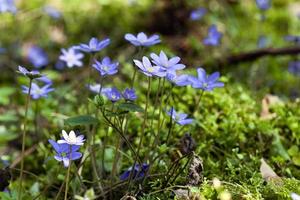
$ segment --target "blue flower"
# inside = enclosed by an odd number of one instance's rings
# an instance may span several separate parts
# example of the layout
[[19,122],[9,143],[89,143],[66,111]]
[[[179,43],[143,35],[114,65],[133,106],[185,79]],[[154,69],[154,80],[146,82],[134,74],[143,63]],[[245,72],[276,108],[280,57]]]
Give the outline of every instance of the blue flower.
[[108,99],[114,103],[115,102],[120,101],[118,100],[122,99],[122,95],[114,86],[113,88],[109,89],[111,90],[103,91],[103,93]]
[[40,81],[46,84],[52,84],[52,80],[47,77],[48,76],[43,75],[42,77],[35,79],[38,81]]
[[[31,90],[30,94],[33,99],[38,99],[43,97],[47,97],[49,92],[55,91],[53,90],[55,89],[51,88],[52,84],[46,84],[45,86],[41,87],[39,87],[36,83],[32,83],[31,88]],[[22,92],[26,94],[30,93],[29,92],[29,87],[23,85],[22,88]]]
[[152,66],[151,62],[150,61],[147,57],[143,56],[142,61],[142,62],[138,60],[134,60],[135,65],[139,68],[141,72],[145,74],[147,76],[152,77],[154,75],[159,77],[163,77],[166,76],[166,72],[158,66]]
[[35,70],[31,71],[29,71],[25,68],[21,66],[18,66],[18,71],[16,71],[31,79],[33,79],[38,78],[42,76],[39,71]]
[[100,84],[89,84],[91,85],[87,85],[88,89],[92,92],[98,94],[100,90],[101,87],[101,93],[104,94],[106,93],[104,92],[108,92],[111,91],[112,88],[104,87],[102,87],[102,89]]
[[260,35],[257,43],[258,48],[262,48],[266,47],[268,42],[268,38],[266,36],[262,35]]
[[179,59],[181,58],[176,56],[169,59],[163,51],[161,51],[159,55],[159,56],[153,53],[150,55],[153,60],[152,61],[154,64],[158,66],[163,70],[168,72],[171,71],[181,70],[185,68],[185,65],[179,63],[181,59]]
[[110,39],[108,38],[101,41],[96,38],[94,38],[94,37],[90,39],[89,44],[81,44],[78,46],[78,50],[79,49],[82,51],[89,53],[95,53],[100,51],[110,44]]
[[136,94],[135,90],[133,88],[129,89],[131,88],[126,88],[123,93],[123,96],[125,100],[132,101],[136,100],[137,97]]
[[295,75],[296,75],[300,76],[300,61],[291,61],[290,63],[289,61],[288,70],[289,72]]
[[51,6],[48,5],[43,7],[44,12],[54,19],[59,19],[61,16],[61,12],[59,11],[55,8]]
[[15,14],[17,11],[17,9],[14,3],[14,0],[0,0],[0,13],[9,12]]
[[257,3],[258,8],[264,11],[270,8],[271,4],[271,0],[256,0],[256,5]]
[[128,168],[125,172],[121,174],[120,179],[120,180],[124,181],[130,178],[130,174],[132,173],[132,179],[136,179],[143,178],[147,172],[149,168],[149,165],[145,163],[143,163],[141,167],[140,164],[137,164],[133,167]]
[[27,54],[27,57],[29,61],[34,67],[39,68],[45,66],[49,63],[48,57],[44,50],[41,48],[35,45],[34,45],[30,47]]
[[175,74],[177,73],[175,72],[171,73],[167,73],[166,77],[168,81],[169,80],[172,83],[178,86],[186,86],[191,84],[190,80],[189,79],[190,75],[185,74],[179,75]]
[[289,42],[292,42],[298,45],[300,45],[300,36],[288,35],[284,37],[285,40]]
[[198,77],[190,76],[189,79],[193,88],[197,88],[201,89],[205,91],[211,91],[215,88],[222,87],[224,87],[224,83],[218,81],[218,80],[220,76],[219,72],[216,72],[208,76],[203,68],[199,68],[197,69]]
[[60,50],[62,51],[62,55],[60,55],[59,59],[65,62],[69,68],[71,68],[75,66],[80,67],[83,65],[82,61],[81,61],[84,56],[82,53],[77,52],[76,48],[72,47],[66,50],[64,49]]
[[211,25],[209,28],[208,32],[208,36],[203,40],[203,43],[208,46],[215,46],[219,45],[220,40],[222,36],[222,33],[218,32],[216,25]]
[[90,84],[86,86],[88,87],[88,89],[92,92],[98,94],[100,90],[101,86],[100,84],[92,84],[94,85]]
[[118,67],[119,63],[117,62],[113,63],[109,57],[104,57],[106,58],[103,58],[102,62],[100,62],[96,60],[95,59],[95,64],[93,64],[93,68],[94,68],[98,71],[100,72],[101,76],[110,75],[116,74],[118,71]]
[[2,54],[6,52],[6,49],[2,47],[0,47],[0,54]]
[[54,67],[56,68],[54,69],[60,70],[64,69],[65,65],[65,62],[61,60],[57,60]]
[[193,119],[189,118],[187,118],[187,114],[181,113],[177,113],[173,107],[168,111],[167,110],[167,115],[171,116],[172,120],[174,120],[177,124],[182,125],[191,124],[193,121]]
[[207,10],[205,8],[201,7],[200,7],[197,9],[192,11],[190,15],[190,19],[193,20],[199,20],[206,14]]
[[66,144],[64,143],[71,145],[76,145],[80,146],[83,145],[85,140],[83,135],[76,136],[75,132],[72,129],[69,134],[69,136],[65,130],[62,130],[63,139],[62,140],[58,140],[57,143],[62,144]]
[[158,35],[153,35],[148,38],[146,34],[142,32],[139,32],[137,36],[133,36],[135,35],[128,33],[129,34],[125,34],[125,39],[135,46],[145,46],[145,47],[154,45],[158,43],[160,43],[160,39]]
[[78,151],[79,150],[80,146],[75,145],[71,145],[64,143],[65,144],[60,144],[56,142],[53,140],[48,140],[54,149],[56,153],[57,154],[53,157],[58,161],[60,162],[62,161],[65,167],[68,167],[70,163],[70,160],[76,160],[82,157],[82,153],[76,151]]

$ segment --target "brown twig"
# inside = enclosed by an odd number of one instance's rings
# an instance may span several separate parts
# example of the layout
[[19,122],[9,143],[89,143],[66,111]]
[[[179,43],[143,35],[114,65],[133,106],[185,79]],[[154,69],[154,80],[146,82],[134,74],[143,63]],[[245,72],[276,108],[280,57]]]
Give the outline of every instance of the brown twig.
[[[35,145],[29,148],[30,149],[25,150],[23,157],[25,157],[29,155],[35,151],[37,147],[37,145]],[[18,156],[10,166],[12,168],[16,167],[21,161],[22,160],[22,156],[19,156],[19,158]]]
[[273,48],[268,48],[253,50],[248,52],[244,52],[236,54],[231,55],[224,58],[216,61],[217,62],[211,62],[206,64],[205,66],[217,67],[221,68],[228,67],[226,66],[237,64],[243,62],[251,61],[267,56],[276,56],[293,55],[300,54],[300,46],[293,46],[293,47]]

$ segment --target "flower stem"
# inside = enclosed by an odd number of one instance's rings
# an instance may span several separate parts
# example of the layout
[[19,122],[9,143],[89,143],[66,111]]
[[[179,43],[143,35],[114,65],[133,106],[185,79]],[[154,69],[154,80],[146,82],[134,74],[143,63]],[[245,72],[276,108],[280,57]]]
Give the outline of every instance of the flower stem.
[[[94,53],[92,54],[91,55],[89,60],[88,69],[88,88],[90,88],[91,83],[92,67],[93,60],[95,59],[96,54]],[[88,99],[89,95],[89,90],[87,90],[86,95],[87,100],[86,104],[87,114],[90,114],[89,107],[89,103]]]
[[[134,71],[133,76],[131,82],[131,88],[133,88],[135,79],[136,77],[137,69],[138,68],[134,67]],[[142,54],[144,50],[143,46],[142,48],[141,46],[138,50],[137,55],[136,53],[136,58],[139,59],[139,58]]]
[[150,125],[151,129],[152,128],[154,120],[154,116],[156,108],[157,108],[158,100],[159,95],[161,91],[161,78],[159,78],[158,88],[157,89],[154,103],[154,107],[152,113],[152,117]]
[[33,79],[30,79],[28,93],[26,101],[25,109],[25,113],[24,124],[22,138],[22,144],[21,161],[21,167],[19,179],[19,184],[18,199],[21,200],[22,198],[22,186],[23,178],[24,162],[25,144],[26,137],[27,119],[29,105],[30,101],[30,97],[31,93],[32,83]]
[[[146,123],[148,115],[147,117],[147,115],[148,105],[150,97],[151,89],[151,77],[148,77],[148,82],[147,97],[145,106],[144,113],[145,114],[143,123],[142,128],[142,133],[139,143],[137,151],[137,155],[138,157],[142,144],[145,133]],[[129,177],[128,190],[130,189],[131,183],[133,176],[133,171],[135,170],[132,170]],[[134,168],[137,162],[137,158],[138,159],[136,156],[133,167]]]
[[198,111],[201,100],[204,93],[204,90],[202,90],[198,99],[197,100],[196,105],[195,103],[196,107],[195,105],[195,109],[193,113],[193,114],[197,111]]
[[72,145],[70,145],[69,152],[70,150],[69,154],[70,152],[69,160],[69,164],[67,172],[66,182],[66,186],[65,191],[64,200],[67,200],[68,195],[69,183],[70,174],[72,161]]
[[173,117],[172,119],[173,114],[173,110],[171,110],[170,121],[170,125],[167,136],[165,143],[167,145],[168,145],[168,141],[172,131],[173,127]]
[[35,135],[37,138],[35,139],[38,139],[38,135],[37,130],[38,132],[38,110],[39,104],[38,106],[38,101],[35,101],[35,105],[34,120],[35,134]]

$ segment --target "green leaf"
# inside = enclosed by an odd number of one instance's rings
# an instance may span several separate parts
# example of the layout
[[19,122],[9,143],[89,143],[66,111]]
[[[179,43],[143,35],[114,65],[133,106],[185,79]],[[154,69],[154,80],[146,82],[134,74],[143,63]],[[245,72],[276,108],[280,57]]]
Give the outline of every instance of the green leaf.
[[18,137],[19,136],[15,133],[13,133],[7,130],[8,129],[4,126],[0,126],[0,144],[3,143],[8,142],[6,141],[10,141]]
[[117,107],[118,109],[126,111],[135,112],[144,112],[144,109],[137,105],[132,103],[120,103],[122,104],[118,104]]
[[274,149],[280,156],[286,160],[290,160],[291,159],[287,151],[283,145],[281,141],[280,137],[278,133],[275,133],[275,137],[273,143]]
[[9,87],[4,87],[0,88],[0,104],[6,105],[9,104],[10,100],[9,101],[9,96],[13,94],[15,92],[15,88]]
[[10,193],[0,192],[0,198],[3,200],[13,200],[13,196],[12,198],[9,194]]
[[17,118],[15,111],[8,111],[6,112],[1,115],[0,116],[0,121],[3,122],[13,122],[18,120],[18,116]]
[[106,114],[104,114],[108,117],[115,117],[123,115],[128,113],[128,111],[124,111],[116,112],[106,111]]
[[79,116],[71,117],[65,120],[65,124],[69,125],[70,126],[77,126],[86,125],[97,124],[98,122],[98,121],[95,117],[88,115],[81,115]]
[[288,152],[290,156],[296,156],[298,154],[299,150],[297,146],[295,145],[294,145],[290,148],[289,148]]
[[292,157],[292,160],[295,165],[300,166],[300,153],[299,155]]
[[37,195],[40,191],[40,186],[38,182],[36,182],[31,186],[30,191],[30,193],[34,195]]

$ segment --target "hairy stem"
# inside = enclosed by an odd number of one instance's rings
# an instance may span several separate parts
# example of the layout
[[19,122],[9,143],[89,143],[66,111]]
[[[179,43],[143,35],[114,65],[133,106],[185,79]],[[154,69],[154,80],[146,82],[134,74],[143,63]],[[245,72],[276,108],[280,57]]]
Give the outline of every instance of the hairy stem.
[[[139,143],[137,153],[138,156],[142,145],[142,144],[145,133],[145,131],[147,119],[148,116],[147,115],[148,105],[150,97],[151,89],[151,77],[148,77],[148,81],[147,96],[144,112],[145,116],[144,117],[142,128],[142,133]],[[128,190],[130,189],[131,183],[133,176],[133,170],[132,170],[129,177]],[[136,156],[133,167],[135,167],[135,166],[137,162],[137,158]]]
[[193,114],[197,111],[198,111],[201,100],[204,93],[204,90],[202,90],[198,99],[197,100],[196,105],[195,103],[196,107],[195,105],[195,109],[193,113]]
[[21,161],[21,169],[19,179],[19,184],[18,199],[21,200],[22,198],[22,186],[23,178],[24,162],[25,144],[26,140],[26,136],[27,120],[28,110],[30,101],[30,97],[31,93],[32,83],[33,79],[30,79],[28,93],[26,101],[25,109],[25,113],[24,124],[22,138],[22,144]]
[[70,172],[71,168],[72,160],[71,158],[72,154],[72,147],[70,144],[70,158],[68,159],[70,159],[69,163],[70,161],[67,172],[66,185],[65,191],[64,200],[67,200],[69,185]]

